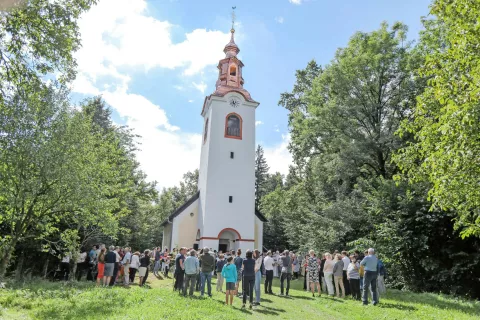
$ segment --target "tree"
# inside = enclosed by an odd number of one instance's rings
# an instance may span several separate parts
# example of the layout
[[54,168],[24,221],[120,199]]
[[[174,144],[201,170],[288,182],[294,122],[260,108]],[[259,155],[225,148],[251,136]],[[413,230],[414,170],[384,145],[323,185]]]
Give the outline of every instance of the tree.
[[258,208],[262,198],[266,193],[266,185],[268,177],[268,173],[269,167],[265,158],[263,149],[259,144],[256,149],[255,166],[255,208]]
[[456,214],[457,227],[461,228],[463,237],[480,236],[480,192],[478,185],[480,174],[480,165],[478,158],[480,143],[478,137],[480,130],[479,118],[480,110],[480,75],[478,49],[480,42],[480,31],[478,27],[478,17],[480,13],[480,2],[472,0],[435,0],[431,7],[431,13],[437,19],[423,21],[426,29],[421,36],[422,48],[426,55],[426,62],[419,71],[420,76],[428,78],[428,87],[419,98],[413,114],[413,121],[404,121],[399,135],[413,135],[415,140],[397,154],[395,161],[412,183],[426,181],[430,182],[429,197],[432,202],[432,209],[455,210]]

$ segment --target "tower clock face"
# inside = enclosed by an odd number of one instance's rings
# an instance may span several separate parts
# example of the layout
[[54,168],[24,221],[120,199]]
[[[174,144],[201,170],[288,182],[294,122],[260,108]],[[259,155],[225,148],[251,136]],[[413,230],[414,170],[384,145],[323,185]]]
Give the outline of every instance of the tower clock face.
[[240,100],[237,98],[231,98],[229,102],[230,106],[234,107],[235,108],[239,106],[240,104]]

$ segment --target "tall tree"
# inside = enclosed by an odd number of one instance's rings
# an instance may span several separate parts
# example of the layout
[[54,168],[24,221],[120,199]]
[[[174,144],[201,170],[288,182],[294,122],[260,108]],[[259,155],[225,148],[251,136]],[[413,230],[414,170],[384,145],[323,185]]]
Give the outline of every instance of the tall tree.
[[426,20],[424,24],[426,28],[421,37],[422,48],[426,54],[426,62],[420,70],[419,75],[429,78],[428,88],[419,98],[413,116],[413,121],[404,121],[400,134],[413,134],[416,140],[400,151],[395,161],[407,175],[410,182],[429,181],[431,185],[429,196],[433,204],[433,209],[456,210],[457,226],[462,229],[462,236],[480,236],[480,191],[478,184],[480,173],[480,164],[478,157],[480,150],[480,142],[479,138],[480,126],[479,118],[480,112],[480,58],[478,54],[480,43],[480,30],[478,26],[478,18],[480,14],[480,2],[473,0],[435,0],[431,7],[431,13],[436,19]]
[[256,149],[255,160],[255,208],[258,208],[261,200],[263,196],[267,193],[266,186],[267,181],[268,177],[268,173],[269,167],[265,158],[263,149],[259,144]]

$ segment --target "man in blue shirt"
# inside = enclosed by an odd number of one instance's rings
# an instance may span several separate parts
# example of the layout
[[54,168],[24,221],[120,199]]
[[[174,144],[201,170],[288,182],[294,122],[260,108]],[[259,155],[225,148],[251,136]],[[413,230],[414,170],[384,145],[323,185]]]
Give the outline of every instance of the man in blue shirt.
[[364,280],[363,291],[363,305],[368,305],[368,293],[370,285],[371,285],[373,305],[378,304],[377,279],[378,274],[377,269],[378,260],[376,256],[373,248],[368,249],[368,250],[368,255],[362,260],[360,264],[365,268]]
[[194,249],[189,252],[189,256],[185,259],[184,263],[185,271],[185,285],[183,288],[183,295],[186,296],[187,289],[190,285],[189,293],[189,296],[193,296],[193,293],[195,286],[197,274],[198,274],[200,269],[199,265],[199,261],[195,255],[196,253]]

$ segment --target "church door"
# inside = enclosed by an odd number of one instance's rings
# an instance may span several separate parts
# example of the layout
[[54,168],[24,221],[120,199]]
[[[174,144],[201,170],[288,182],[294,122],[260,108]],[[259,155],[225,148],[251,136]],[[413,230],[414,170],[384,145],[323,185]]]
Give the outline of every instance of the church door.
[[221,250],[223,254],[224,253],[227,251],[228,247],[228,245],[226,244],[219,244],[219,245],[218,251],[220,252]]

